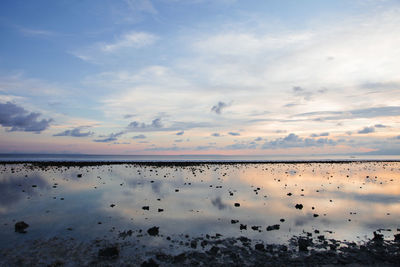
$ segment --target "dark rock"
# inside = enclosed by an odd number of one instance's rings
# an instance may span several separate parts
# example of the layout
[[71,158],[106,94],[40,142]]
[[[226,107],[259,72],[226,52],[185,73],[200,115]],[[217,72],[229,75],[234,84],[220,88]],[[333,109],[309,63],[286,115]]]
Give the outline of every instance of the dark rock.
[[235,224],[239,222],[239,220],[231,220],[231,224]]
[[260,243],[258,244],[256,244],[255,247],[256,250],[263,251],[264,249],[264,244]]
[[147,232],[149,235],[154,236],[158,235],[159,231],[159,227],[154,226],[154,227],[148,229]]
[[280,219],[280,222],[285,222],[285,219],[281,218],[283,219]]
[[396,242],[400,242],[400,234],[394,234],[394,241]]
[[158,212],[163,212],[164,210],[165,209],[160,209],[159,207]]
[[278,224],[274,224],[276,225],[268,226],[266,229],[267,231],[278,230],[280,229],[280,225]]
[[240,225],[240,230],[247,230],[247,225],[241,224]]
[[287,196],[292,196],[292,193],[288,193]]
[[111,208],[115,207],[115,204],[111,204],[110,206]]
[[374,238],[372,240],[376,242],[382,242],[383,240],[383,234],[379,234],[374,231],[373,234],[374,234]]
[[296,204],[295,207],[296,209],[300,209],[300,211],[303,207],[303,205],[301,204]]
[[99,250],[98,255],[99,258],[108,259],[116,259],[119,255],[119,250],[117,246],[114,246],[105,248]]
[[144,261],[141,265],[141,267],[157,267],[160,265],[156,263],[153,259],[149,259],[148,261]]
[[298,242],[299,251],[308,251],[308,246],[310,246],[312,242],[310,239],[306,238],[300,238],[299,237]]
[[313,217],[318,217],[320,215],[316,214],[313,214]]
[[22,233],[26,233],[25,229],[29,227],[29,225],[23,221],[19,221],[21,222],[17,222],[15,225],[15,232]]
[[190,244],[191,248],[192,248],[196,249],[197,247],[197,241],[196,240],[192,240]]
[[77,174],[77,177],[80,178],[82,177],[82,174]]
[[142,209],[145,210],[149,210],[149,206],[143,206]]
[[234,203],[235,208],[236,207],[240,207],[240,203]]
[[220,249],[218,247],[214,246],[208,251],[211,255],[216,255],[219,251]]

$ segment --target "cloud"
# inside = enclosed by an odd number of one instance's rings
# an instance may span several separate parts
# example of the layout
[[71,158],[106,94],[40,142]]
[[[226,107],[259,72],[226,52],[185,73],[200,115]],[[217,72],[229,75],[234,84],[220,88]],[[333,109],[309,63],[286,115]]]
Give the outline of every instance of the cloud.
[[147,137],[145,135],[141,134],[139,135],[133,136],[132,139],[144,139]]
[[80,137],[86,137],[91,136],[95,133],[90,131],[86,132],[81,132],[81,131],[83,127],[78,127],[70,130],[66,130],[57,134],[52,135],[55,136],[63,136]]
[[117,138],[125,133],[126,132],[119,132],[117,133],[112,133],[106,136],[98,136],[101,137],[105,137],[102,139],[96,139],[92,141],[96,142],[100,142],[105,143],[116,141],[117,141]]
[[261,137],[257,137],[257,138],[253,140],[256,142],[261,141],[264,139]]
[[179,136],[184,134],[184,131],[180,131],[175,134]]
[[161,129],[163,126],[162,121],[161,123],[161,118],[157,118],[153,120],[152,120],[151,124],[141,123],[137,121],[134,121],[129,124],[127,128],[128,130],[135,131],[152,131]]
[[290,133],[290,134],[283,138],[277,138],[277,139],[265,142],[262,147],[264,149],[290,148],[301,147],[319,147],[327,145],[333,146],[337,144],[337,142],[332,139],[324,138],[315,139],[313,138],[302,138],[297,135],[293,133]]
[[112,43],[105,44],[101,44],[100,46],[100,50],[107,53],[112,53],[121,49],[126,48],[139,48],[151,45],[158,39],[155,35],[149,33],[143,32],[130,32],[123,35],[116,41]]
[[387,128],[388,126],[381,124],[377,124],[375,125],[374,126],[374,127],[379,128]]
[[318,137],[329,136],[329,132],[323,132],[325,133],[315,134],[311,134],[310,137]]
[[157,118],[153,119],[151,123],[147,123],[135,121],[131,122],[127,127],[126,130],[132,132],[150,132],[175,131],[179,131],[178,133],[184,132],[184,130],[187,130],[195,128],[201,128],[214,126],[215,125],[208,123],[204,122],[186,122],[174,121],[169,123],[166,127],[162,121],[161,117]]
[[22,34],[32,36],[38,36],[49,37],[57,35],[56,33],[51,31],[40,29],[34,29],[18,26],[17,27],[18,29]]
[[137,116],[133,114],[126,114],[122,117],[125,119],[128,119]]
[[19,131],[32,132],[39,133],[48,128],[53,119],[44,119],[40,120],[38,119],[41,115],[41,113],[29,112],[23,108],[14,104],[10,102],[0,103],[0,125],[8,128],[7,131]]
[[366,134],[370,133],[375,132],[375,128],[371,126],[372,127],[365,127],[361,130],[358,131],[359,134]]
[[377,107],[373,108],[357,109],[345,111],[322,111],[302,113],[294,115],[294,117],[312,117],[316,116],[327,115],[321,117],[315,118],[321,121],[328,120],[352,119],[359,118],[370,118],[379,117],[396,116],[400,116],[400,106],[388,106],[386,107]]
[[211,108],[211,111],[215,112],[217,114],[221,114],[222,110],[227,107],[229,106],[229,105],[223,102],[219,101],[218,103]]
[[124,0],[124,2],[128,5],[129,9],[135,13],[140,12],[144,12],[152,14],[157,14],[158,12],[150,0]]
[[212,133],[211,136],[215,137],[219,137],[222,136],[218,133]]
[[236,132],[228,132],[229,135],[234,136],[240,136],[240,133]]

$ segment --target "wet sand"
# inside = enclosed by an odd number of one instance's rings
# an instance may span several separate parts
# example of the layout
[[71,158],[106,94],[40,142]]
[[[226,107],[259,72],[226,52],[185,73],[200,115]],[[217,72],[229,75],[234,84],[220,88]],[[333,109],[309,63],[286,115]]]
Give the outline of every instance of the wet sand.
[[115,266],[222,265],[330,265],[345,264],[398,266],[400,259],[400,163],[395,161],[381,161],[355,162],[341,161],[337,162],[153,162],[6,162],[0,163],[0,265],[5,266],[86,266]]

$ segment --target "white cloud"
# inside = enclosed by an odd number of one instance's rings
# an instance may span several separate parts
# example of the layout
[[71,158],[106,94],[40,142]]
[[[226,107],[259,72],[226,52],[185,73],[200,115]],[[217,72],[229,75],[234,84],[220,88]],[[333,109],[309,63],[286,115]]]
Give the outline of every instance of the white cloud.
[[151,45],[159,38],[154,35],[149,33],[143,32],[131,32],[124,34],[124,35],[114,42],[102,44],[100,46],[101,51],[108,52],[114,52],[124,48],[139,48]]

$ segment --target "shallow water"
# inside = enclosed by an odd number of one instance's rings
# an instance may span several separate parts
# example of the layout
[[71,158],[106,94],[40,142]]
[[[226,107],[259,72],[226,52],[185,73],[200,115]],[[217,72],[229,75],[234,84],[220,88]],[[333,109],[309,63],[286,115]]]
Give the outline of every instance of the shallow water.
[[[25,164],[8,164],[0,166],[0,249],[24,244],[28,241],[55,237],[68,238],[88,242],[95,239],[118,240],[121,232],[132,230],[133,234],[125,238],[136,240],[143,250],[156,248],[169,251],[182,249],[179,243],[193,237],[221,234],[224,238],[244,236],[269,243],[286,244],[292,236],[299,236],[307,232],[317,235],[318,231],[327,238],[359,242],[373,238],[373,232],[381,228],[386,239],[392,239],[400,227],[400,162],[351,162],[347,163],[251,164],[210,164],[181,167],[168,166],[154,167],[137,164],[105,165],[82,167],[50,167],[42,168]],[[26,234],[14,233],[14,224],[18,221],[24,221],[29,224]],[[151,237],[145,232],[152,226],[159,226],[159,236]],[[266,231],[266,227],[279,224],[279,230]],[[296,209],[295,204],[303,204],[303,209]],[[246,225],[248,230],[240,229],[240,224]],[[241,207],[235,207],[235,203],[239,203]]]

